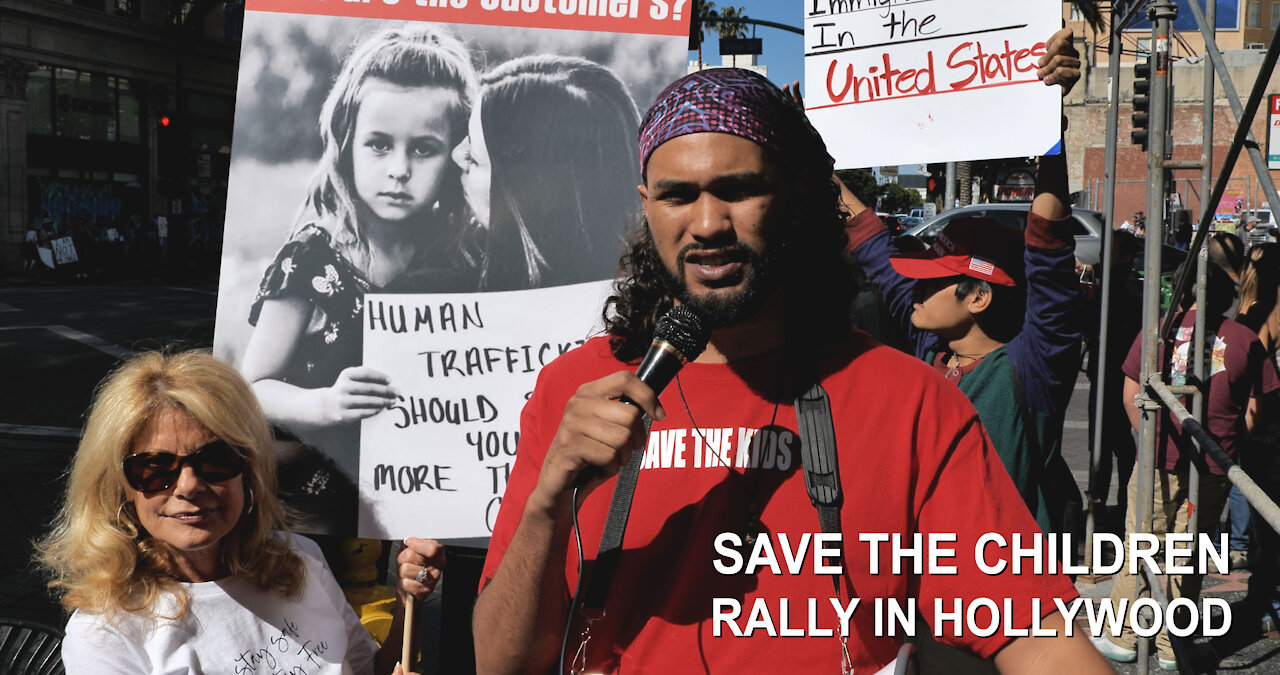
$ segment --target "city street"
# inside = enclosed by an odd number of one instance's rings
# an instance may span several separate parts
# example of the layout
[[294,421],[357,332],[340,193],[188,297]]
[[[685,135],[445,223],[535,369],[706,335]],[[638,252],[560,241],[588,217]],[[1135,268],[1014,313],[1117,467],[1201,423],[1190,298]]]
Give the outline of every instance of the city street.
[[[62,480],[95,385],[122,356],[140,350],[165,346],[208,347],[212,344],[216,287],[210,283],[189,286],[139,283],[52,286],[0,285],[0,603],[5,615],[59,625],[65,621],[30,563],[31,541],[43,533],[60,497]],[[1244,673],[1280,673],[1280,640],[1249,638],[1231,644],[1218,640],[1213,655],[1197,659],[1197,672],[1210,672],[1216,662],[1219,670]],[[1087,466],[1087,380],[1081,375],[1069,410],[1064,438],[1065,455],[1080,485],[1084,485]],[[1236,601],[1243,597],[1248,573],[1212,575],[1206,581],[1206,594]],[[1085,597],[1104,597],[1110,592],[1109,580],[1095,585],[1078,582],[1077,587]],[[1137,672],[1132,665],[1120,665],[1120,673]]]
[[122,356],[140,350],[173,344],[195,347],[212,346],[216,289],[212,284],[190,287],[121,283],[108,285],[0,286],[0,415],[0,604],[6,615],[58,625],[64,622],[59,609],[50,601],[30,563],[32,540],[44,532],[60,497],[62,481],[95,386]]

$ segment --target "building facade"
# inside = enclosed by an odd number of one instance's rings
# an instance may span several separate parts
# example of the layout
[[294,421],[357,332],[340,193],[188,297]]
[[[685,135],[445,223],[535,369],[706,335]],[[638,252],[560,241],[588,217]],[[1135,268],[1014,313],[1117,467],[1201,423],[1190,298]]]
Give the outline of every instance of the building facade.
[[10,275],[21,268],[21,241],[32,226],[54,237],[78,231],[116,265],[197,264],[220,249],[243,5],[207,0],[0,0],[0,139],[0,272]]
[[[1084,63],[1081,81],[1065,101],[1064,111],[1070,121],[1066,133],[1071,187],[1085,205],[1101,208],[1104,179],[1107,114],[1110,105],[1107,28],[1097,33],[1084,24],[1070,3],[1064,3],[1064,18],[1075,32]],[[1204,111],[1204,69],[1209,62],[1203,38],[1187,8],[1181,6],[1171,40],[1173,61],[1172,76],[1174,90],[1172,152],[1174,160],[1200,160],[1206,127]],[[1280,24],[1280,2],[1253,0],[1218,0],[1216,41],[1243,107],[1256,80],[1275,27]],[[1119,119],[1117,151],[1115,226],[1147,209],[1147,153],[1130,141],[1135,62],[1145,59],[1150,49],[1150,29],[1148,24],[1123,33],[1118,106]],[[1233,169],[1224,199],[1213,207],[1239,213],[1263,206],[1266,201],[1249,157],[1243,152]],[[1213,176],[1216,181],[1238,125],[1219,79],[1215,77],[1212,129]],[[1203,213],[1199,170],[1180,170],[1174,173],[1176,203],[1198,216]],[[1268,142],[1268,110],[1266,97],[1250,128],[1265,156]],[[1280,78],[1270,73],[1267,94],[1280,93]],[[1270,171],[1271,181],[1280,178],[1280,171]]]

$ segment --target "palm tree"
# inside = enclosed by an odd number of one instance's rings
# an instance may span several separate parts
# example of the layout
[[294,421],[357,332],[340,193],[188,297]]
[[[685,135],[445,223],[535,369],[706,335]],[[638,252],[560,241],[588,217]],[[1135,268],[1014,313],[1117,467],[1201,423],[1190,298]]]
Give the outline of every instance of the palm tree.
[[[1086,23],[1093,31],[1097,32],[1102,25],[1102,0],[1072,0],[1071,3],[1083,18]],[[1108,5],[1124,4],[1125,0],[1112,0]]]
[[698,46],[698,61],[702,64],[701,38],[714,32],[721,38],[745,37],[747,33],[746,24],[738,22],[728,22],[720,21],[721,18],[740,19],[746,18],[744,8],[729,6],[722,8],[718,8],[713,0],[693,0],[693,14],[696,24],[700,22]]
[[704,21],[704,26],[709,30],[714,30],[720,38],[737,38],[746,37],[749,33],[747,24],[735,21],[720,21],[720,19],[745,19],[745,8],[729,6],[722,8],[716,8],[712,3],[708,3],[709,9],[707,17]]

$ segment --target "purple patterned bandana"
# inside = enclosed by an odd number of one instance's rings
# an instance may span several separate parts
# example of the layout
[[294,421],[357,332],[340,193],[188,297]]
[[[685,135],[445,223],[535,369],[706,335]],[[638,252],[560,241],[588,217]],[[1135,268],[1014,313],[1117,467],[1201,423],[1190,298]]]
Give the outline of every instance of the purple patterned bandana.
[[722,132],[748,139],[767,149],[780,153],[793,142],[811,134],[816,136],[798,105],[767,79],[750,70],[734,68],[715,68],[692,73],[676,81],[663,90],[644,118],[639,132],[639,156],[642,175],[653,151],[662,143],[682,135],[707,132]]

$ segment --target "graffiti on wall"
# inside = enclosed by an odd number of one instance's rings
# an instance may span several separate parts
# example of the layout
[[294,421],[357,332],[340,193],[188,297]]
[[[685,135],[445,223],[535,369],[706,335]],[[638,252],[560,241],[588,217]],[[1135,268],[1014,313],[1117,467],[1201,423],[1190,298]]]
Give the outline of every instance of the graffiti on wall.
[[72,223],[71,218],[84,213],[94,222],[108,222],[120,216],[124,200],[113,183],[101,182],[71,181],[56,179],[35,178],[36,185],[32,193],[40,199],[39,208],[33,212],[53,220],[55,229],[69,228]]

